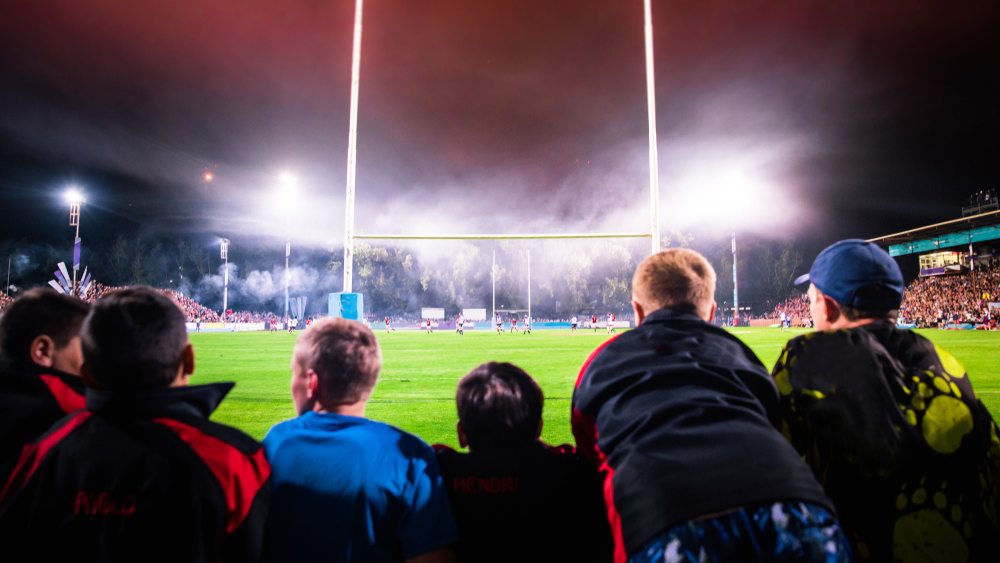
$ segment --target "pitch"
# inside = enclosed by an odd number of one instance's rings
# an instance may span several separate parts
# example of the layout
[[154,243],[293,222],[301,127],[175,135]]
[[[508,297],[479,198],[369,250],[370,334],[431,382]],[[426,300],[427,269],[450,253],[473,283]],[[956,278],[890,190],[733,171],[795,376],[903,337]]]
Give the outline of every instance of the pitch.
[[[556,444],[573,442],[569,421],[571,395],[578,371],[588,354],[609,337],[603,328],[596,332],[584,329],[573,335],[567,330],[544,330],[528,335],[469,330],[463,337],[446,331],[428,335],[421,331],[376,332],[383,351],[383,371],[367,410],[367,417],[394,424],[432,443],[438,442],[456,446],[454,393],[458,380],[477,364],[491,360],[512,362],[522,367],[538,381],[545,394],[543,440]],[[296,335],[281,333],[203,333],[190,335],[197,355],[193,384],[232,380],[238,384],[212,418],[236,426],[260,439],[274,423],[294,416],[289,389],[290,361]],[[1000,332],[927,330],[921,333],[956,356],[968,370],[977,394],[996,419],[1000,408]],[[773,328],[739,328],[731,331],[748,344],[770,369],[786,340],[806,330],[781,331]]]

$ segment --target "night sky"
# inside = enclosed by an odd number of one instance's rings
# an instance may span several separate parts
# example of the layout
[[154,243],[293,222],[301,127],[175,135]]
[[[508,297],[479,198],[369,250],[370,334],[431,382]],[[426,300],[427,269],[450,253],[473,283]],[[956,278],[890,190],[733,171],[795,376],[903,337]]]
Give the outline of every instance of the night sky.
[[[63,241],[72,237],[60,193],[66,184],[77,182],[87,193],[82,229],[85,238],[110,239],[118,232],[204,233],[207,239],[241,233],[281,236],[287,223],[270,200],[280,170],[291,170],[300,178],[301,201],[293,221],[299,243],[342,245],[354,2],[347,0],[66,1],[5,0],[0,34],[0,238]],[[993,2],[781,2],[653,1],[661,196],[663,229],[746,231],[800,241],[810,252],[841,237],[872,237],[957,217],[971,192],[1000,185],[1000,4]],[[367,0],[365,11],[360,100],[357,190],[357,232],[523,232],[635,231],[648,229],[647,123],[641,0]],[[736,217],[724,215],[723,186],[746,190]],[[201,181],[206,169],[216,174],[213,183]]]

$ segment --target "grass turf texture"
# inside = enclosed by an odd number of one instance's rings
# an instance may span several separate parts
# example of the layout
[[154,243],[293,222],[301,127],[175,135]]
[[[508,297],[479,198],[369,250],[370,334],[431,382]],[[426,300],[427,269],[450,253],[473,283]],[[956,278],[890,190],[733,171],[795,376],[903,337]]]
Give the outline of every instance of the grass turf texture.
[[[572,335],[568,330],[540,330],[530,335],[469,331],[463,336],[444,331],[428,335],[421,331],[376,332],[383,350],[383,372],[367,407],[367,417],[396,425],[432,443],[439,442],[457,447],[454,395],[458,380],[473,367],[488,360],[509,361],[522,367],[538,381],[545,394],[543,440],[556,444],[573,442],[569,424],[570,400],[578,370],[588,354],[608,337],[603,331],[584,330]],[[212,419],[238,427],[260,439],[272,425],[295,415],[290,396],[290,360],[296,334],[262,333],[202,333],[190,335],[196,351],[196,370],[192,384],[234,380],[237,384]],[[996,419],[1000,407],[1000,332],[927,330],[919,332],[951,352],[968,369],[975,391]],[[732,332],[750,346],[770,369],[786,341],[804,330],[740,329]]]

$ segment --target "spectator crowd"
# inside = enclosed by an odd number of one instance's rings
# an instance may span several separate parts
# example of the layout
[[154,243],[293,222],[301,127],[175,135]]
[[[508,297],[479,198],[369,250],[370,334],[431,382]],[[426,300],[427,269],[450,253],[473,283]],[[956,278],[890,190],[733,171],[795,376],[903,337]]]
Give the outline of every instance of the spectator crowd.
[[0,539],[9,560],[162,561],[405,561],[409,562],[578,561],[990,561],[1000,552],[998,429],[955,357],[894,321],[905,291],[902,276],[887,252],[855,238],[827,247],[812,264],[806,302],[819,332],[790,339],[771,371],[734,335],[714,325],[716,272],[702,255],[687,249],[669,249],[644,259],[632,278],[632,302],[637,326],[602,343],[584,362],[572,392],[570,422],[576,445],[541,442],[544,395],[530,374],[510,363],[486,361],[461,378],[455,396],[459,450],[426,443],[418,437],[365,416],[383,365],[375,333],[361,322],[331,318],[311,323],[289,351],[292,418],[273,426],[262,442],[209,418],[235,383],[190,384],[197,361],[184,324],[202,306],[169,290],[97,287],[86,302],[45,289],[27,290],[0,315]]
[[988,304],[1000,302],[1000,259],[978,265],[976,269],[958,274],[931,276],[915,279],[907,288],[900,311],[903,322],[915,324],[919,328],[933,327],[944,328],[949,325],[960,324],[982,325],[995,327],[1000,310],[990,308]]

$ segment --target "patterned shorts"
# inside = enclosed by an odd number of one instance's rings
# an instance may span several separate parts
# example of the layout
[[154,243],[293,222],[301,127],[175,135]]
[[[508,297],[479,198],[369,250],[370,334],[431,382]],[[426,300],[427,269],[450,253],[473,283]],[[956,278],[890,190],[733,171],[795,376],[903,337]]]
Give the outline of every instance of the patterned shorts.
[[746,561],[773,562],[848,562],[852,560],[849,544],[834,515],[828,510],[816,504],[794,501],[773,503],[742,508],[714,517],[689,521],[671,528],[653,538],[631,556],[628,563],[723,562]]

